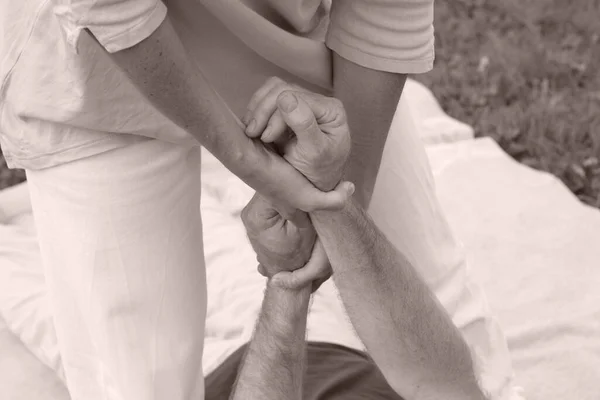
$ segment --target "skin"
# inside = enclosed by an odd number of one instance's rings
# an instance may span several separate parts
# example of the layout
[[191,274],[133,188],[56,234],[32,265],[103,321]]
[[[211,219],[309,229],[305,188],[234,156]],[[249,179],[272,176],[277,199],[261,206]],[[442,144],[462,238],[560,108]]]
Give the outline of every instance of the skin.
[[[266,274],[272,277],[268,281],[261,309],[254,334],[244,358],[232,394],[231,399],[264,399],[269,400],[302,399],[302,384],[306,362],[306,326],[310,296],[329,275],[324,265],[328,265],[327,256],[319,242],[309,233],[315,231],[296,227],[293,223],[284,219],[267,200],[256,194],[241,213],[251,243]],[[350,149],[345,116],[341,104],[333,99],[302,91],[293,93],[293,99],[279,96],[277,116],[286,124],[296,127],[295,140],[285,143],[281,150],[285,159],[297,166],[322,185],[328,184],[333,186],[341,179],[344,164]],[[354,185],[344,185],[349,197],[354,190]],[[333,100],[338,111],[331,113]],[[281,129],[276,138],[282,137],[285,130]],[[291,105],[296,107],[292,112],[286,112]]]
[[311,285],[306,285],[297,289],[288,289],[276,284],[269,280],[266,288],[261,310],[252,340],[250,342],[239,372],[231,397],[232,400],[251,400],[255,399],[276,400],[302,400],[302,385],[306,361],[306,343],[305,339],[308,310],[311,292]]
[[341,101],[347,116],[347,121],[352,142],[352,148],[346,168],[344,179],[354,183],[356,187],[355,198],[361,206],[367,208],[370,203],[381,161],[385,144],[397,105],[401,95],[407,78],[407,74],[390,73],[366,68],[333,53],[333,81],[334,91],[333,96]]
[[[277,143],[283,139],[288,141],[281,145],[279,150],[285,160],[294,166],[306,176],[312,177],[314,183],[319,189],[327,190],[337,186],[343,175],[346,158],[339,160],[339,154],[350,154],[351,141],[347,134],[347,122],[341,101],[303,91],[281,92],[282,89],[292,87],[278,79],[270,79],[257,93],[275,93],[275,97],[264,96],[259,102],[262,107],[269,107],[275,102],[282,109],[271,112],[272,120],[268,122],[267,127],[279,127],[271,129],[271,139]],[[300,229],[293,222],[281,220],[279,214],[269,206],[269,202],[258,193],[254,196],[246,210],[261,210],[262,215],[267,218],[258,231],[249,228],[248,233],[251,242],[259,236],[267,236],[274,242],[269,251],[270,257],[261,257],[262,252],[257,251],[259,262],[263,268],[262,272],[267,276],[272,276],[282,265],[282,257],[273,257],[279,254],[286,254],[287,259],[285,264],[289,270],[294,270],[305,264],[315,241],[316,233],[310,224]],[[279,237],[289,239],[292,235],[297,238],[291,247],[296,249],[295,253],[289,252],[290,243],[282,242]],[[300,134],[291,136],[286,133],[288,124],[295,126]],[[324,272],[322,278],[326,279],[330,270],[325,258],[322,269]],[[287,114],[284,108],[296,105],[296,109]],[[336,107],[336,112],[321,112],[332,108]],[[312,118],[304,118],[307,114]],[[320,247],[318,251],[324,252]],[[335,148],[335,153],[330,150]]]
[[[333,53],[334,81],[334,94],[337,110],[348,110],[343,114],[344,122],[353,134],[349,136],[351,148],[347,162],[343,164],[344,171],[343,178],[356,186],[355,198],[363,207],[367,208],[371,199],[385,144],[391,123],[407,77],[405,74],[397,74],[373,70],[361,66]],[[245,133],[252,138],[259,138],[266,143],[276,143],[287,138],[287,125],[277,105],[277,101],[284,92],[290,90],[296,93],[307,93],[305,89],[287,83],[276,77],[272,77],[254,95],[249,102],[248,110],[242,121],[246,124]],[[306,176],[321,190],[329,190],[335,183],[309,176],[299,165],[298,170]],[[331,266],[326,263],[323,267],[323,281],[332,273]],[[268,270],[260,270],[266,276],[271,276]]]
[[[374,70],[361,66],[333,53],[333,70],[334,98],[341,103],[348,116],[346,122],[350,128],[351,150],[348,161],[345,165],[345,179],[357,185],[355,197],[365,208],[370,203],[386,140],[396,108],[406,81],[407,75]],[[252,138],[260,138],[263,142],[272,143],[284,136],[287,126],[276,104],[279,96],[288,89],[298,93],[307,93],[305,89],[287,83],[276,77],[272,77],[254,94],[249,103],[247,112],[242,120],[246,126],[246,134]],[[321,184],[320,180],[313,177],[313,184],[326,191],[331,185]]]
[[108,55],[148,101],[159,111],[189,133],[228,168],[250,186],[269,199],[286,218],[294,219],[298,211],[309,211],[320,208],[339,207],[345,199],[336,191],[325,193],[319,190],[303,176],[261,142],[252,140],[244,134],[244,127],[229,110],[201,72],[190,60],[168,16],[161,25],[147,38],[134,46]]
[[[334,248],[342,246],[326,227],[338,224],[337,229],[351,229],[350,216],[358,215],[348,212],[346,191],[342,189],[326,194],[316,189],[315,185],[322,181],[330,184],[327,177],[318,177],[312,182],[287,163],[267,147],[243,134],[243,130],[198,70],[192,67],[168,19],[147,39],[132,48],[110,55],[114,61],[152,104],[161,112],[191,134],[228,168],[264,196],[287,218],[296,219],[297,210],[308,212],[327,209],[336,209],[345,204],[345,219],[331,219],[333,214],[314,212],[311,217],[327,251],[336,272],[347,265],[344,254],[334,253]],[[352,139],[353,147],[346,175],[356,183],[358,205],[367,206],[372,194],[387,134],[406,76],[365,69],[334,54],[334,93],[342,102],[352,116],[349,124],[354,134]],[[371,255],[368,261],[378,266],[376,276],[351,275],[356,283],[363,279],[372,286],[368,291],[382,289],[376,285],[387,281],[403,270],[399,265],[389,268],[390,259],[375,258]],[[420,395],[423,382],[437,382],[445,376],[440,373],[417,380],[416,389],[403,381],[394,383],[399,390]],[[381,364],[386,376],[393,377],[401,363],[387,363],[384,350],[379,351],[373,342],[370,349]],[[392,312],[403,305],[383,300],[379,313]],[[367,310],[359,304],[346,306],[354,311],[351,315],[365,316]],[[421,306],[432,310],[436,308],[426,301],[425,289],[415,292],[416,297],[425,301]],[[378,249],[388,255],[393,253],[382,251],[387,248],[373,238],[369,245],[384,246]],[[363,331],[364,342],[372,342],[368,331]],[[469,370],[462,361],[457,371]],[[442,317],[434,327],[445,327]],[[416,325],[428,330],[430,326],[424,323]],[[307,165],[298,165],[299,170],[306,169]],[[413,383],[413,377],[405,380]]]
[[[333,267],[335,281],[354,327],[374,360],[394,390],[407,400],[454,399],[486,400],[477,382],[468,347],[442,306],[415,269],[394,247],[378,229],[357,200],[351,198],[341,211],[317,211],[309,214],[318,233],[319,238]],[[290,272],[281,267],[270,280],[268,285],[282,287],[288,290],[307,290],[307,277],[298,272]],[[301,393],[297,386],[283,388],[275,385],[261,385],[261,393],[252,391],[252,385],[246,385],[243,398],[265,398],[264,386],[272,390],[266,398],[297,399]],[[268,202],[254,202],[241,214],[247,230],[260,229],[261,223],[256,207],[269,207]],[[306,135],[301,131],[308,126],[310,108],[306,107],[292,119],[289,114],[283,114],[286,122],[298,136]],[[247,355],[238,385],[243,384],[248,375],[257,368],[256,364],[265,362],[258,355],[270,351],[260,346],[260,351]],[[284,368],[277,371],[278,379],[286,373],[285,382],[297,382],[302,379],[291,376],[299,373],[297,368]],[[254,346],[279,343],[263,338],[269,334],[267,329],[256,330]],[[314,266],[325,264],[316,245],[308,266],[318,271]],[[344,160],[348,154],[334,147],[328,151],[329,156],[337,154],[337,160]],[[272,245],[271,241],[252,243],[256,251],[261,252],[264,244]],[[270,382],[274,379],[265,369],[261,376],[264,382]],[[327,114],[340,112],[338,107],[330,105]],[[325,153],[322,146],[313,146],[314,151]],[[304,361],[301,354],[295,360],[301,365]],[[292,320],[287,320],[287,327],[293,329]],[[276,361],[271,360],[271,366],[277,370]],[[320,176],[325,180],[336,179],[330,176]],[[298,343],[294,340],[290,340],[290,347]],[[288,299],[277,300],[293,302],[291,295]],[[283,318],[287,313],[275,314]],[[311,163],[300,163],[304,168]],[[297,301],[296,306],[305,304]]]

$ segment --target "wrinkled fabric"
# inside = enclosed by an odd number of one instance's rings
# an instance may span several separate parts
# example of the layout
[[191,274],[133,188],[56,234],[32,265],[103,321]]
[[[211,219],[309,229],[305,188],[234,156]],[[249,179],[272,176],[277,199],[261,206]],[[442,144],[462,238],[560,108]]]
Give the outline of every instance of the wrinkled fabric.
[[[303,0],[222,0],[24,0],[1,2],[0,10],[0,144],[9,167],[36,170],[47,168],[139,142],[148,137],[188,146],[197,144],[194,138],[167,119],[148,103],[110,59],[108,52],[115,52],[133,46],[151,35],[168,14],[191,59],[238,117],[242,116],[253,93],[272,75],[324,94],[330,94],[332,86],[332,50],[351,61],[372,69],[401,73],[419,73],[431,70],[433,63],[433,0],[377,0],[331,1]],[[99,44],[84,29],[93,33]]]
[[173,400],[202,399],[204,394],[202,362],[206,308],[206,275],[203,251],[202,227],[199,208],[200,192],[199,148],[188,148],[153,140],[130,147],[126,147],[46,170],[28,171],[27,177],[47,291],[46,301],[50,307],[64,375],[72,400],[168,399]]

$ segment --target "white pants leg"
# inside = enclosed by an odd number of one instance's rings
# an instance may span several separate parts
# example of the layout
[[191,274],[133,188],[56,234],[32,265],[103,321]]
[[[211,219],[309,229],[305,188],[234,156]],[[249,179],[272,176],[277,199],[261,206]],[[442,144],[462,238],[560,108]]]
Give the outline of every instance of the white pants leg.
[[200,196],[200,149],[180,146],[154,140],[144,142],[45,170],[27,172],[33,210],[59,347],[68,388],[73,400],[163,400],[204,399],[202,360],[206,307],[206,275],[203,254],[202,229],[199,206]]

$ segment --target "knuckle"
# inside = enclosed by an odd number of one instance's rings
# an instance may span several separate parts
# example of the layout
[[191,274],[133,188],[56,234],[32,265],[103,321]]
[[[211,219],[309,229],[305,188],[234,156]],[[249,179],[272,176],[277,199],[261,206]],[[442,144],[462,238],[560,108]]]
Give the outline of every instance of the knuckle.
[[300,117],[296,124],[297,129],[304,130],[304,131],[315,128],[316,126],[316,122],[313,115],[307,115]]
[[293,94],[298,93],[294,90],[292,90],[287,84],[283,86],[282,86],[278,92],[277,94],[277,98],[278,98],[285,95],[286,94]]
[[246,229],[249,229],[254,230],[258,228],[258,220],[256,210],[251,206],[246,206],[242,211],[241,219]]
[[289,91],[293,90],[293,89],[290,84],[280,79],[278,83],[277,83],[275,87],[278,89],[278,93],[284,92],[285,91]]
[[249,215],[249,204],[242,209],[241,214],[241,218],[245,226],[247,224]]
[[339,99],[335,97],[331,97],[332,101],[332,105],[339,110],[344,111],[344,107],[343,102]]
[[266,84],[273,85],[275,86],[279,84],[284,82],[282,79],[276,76],[272,76],[267,79]]
[[335,111],[336,118],[336,122],[341,126],[347,122],[347,117],[345,108],[341,100],[337,99],[335,99],[333,107]]

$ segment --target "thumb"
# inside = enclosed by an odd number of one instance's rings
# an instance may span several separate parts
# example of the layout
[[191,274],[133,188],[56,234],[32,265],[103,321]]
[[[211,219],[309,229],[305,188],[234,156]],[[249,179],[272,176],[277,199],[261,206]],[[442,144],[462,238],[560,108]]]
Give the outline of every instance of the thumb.
[[353,183],[346,181],[342,181],[331,191],[327,192],[323,192],[315,188],[313,193],[306,194],[311,197],[308,201],[309,210],[305,210],[308,212],[320,210],[339,210],[343,208],[348,200],[355,191],[355,187]]
[[285,91],[278,96],[277,104],[281,114],[285,122],[295,134],[300,142],[304,141],[313,145],[317,145],[323,138],[323,133],[320,129],[314,114],[309,105],[301,96],[297,96],[291,91]]
[[274,275],[272,279],[272,283],[287,289],[297,289],[306,286],[316,280],[320,279],[322,274],[323,265],[330,262],[325,252],[316,250],[321,246],[320,242],[316,242],[310,259],[307,264],[303,267],[291,272],[285,271],[280,272]]
[[275,205],[273,206],[283,219],[287,220],[291,222],[299,228],[305,228],[311,226],[310,220],[307,214],[302,210],[297,209],[293,207],[285,205]]

